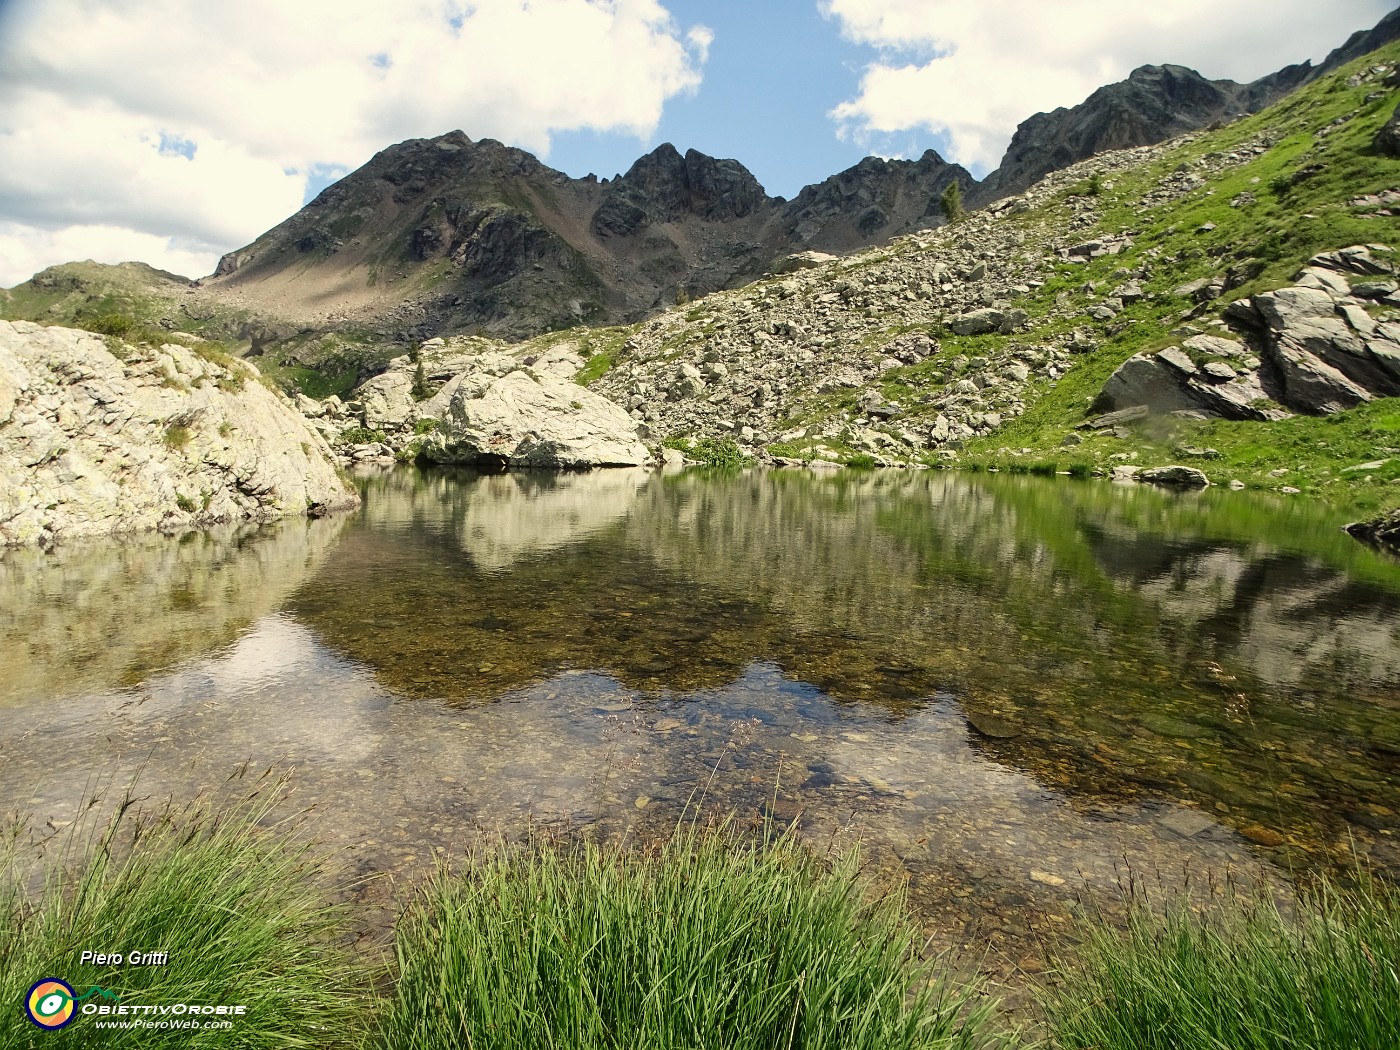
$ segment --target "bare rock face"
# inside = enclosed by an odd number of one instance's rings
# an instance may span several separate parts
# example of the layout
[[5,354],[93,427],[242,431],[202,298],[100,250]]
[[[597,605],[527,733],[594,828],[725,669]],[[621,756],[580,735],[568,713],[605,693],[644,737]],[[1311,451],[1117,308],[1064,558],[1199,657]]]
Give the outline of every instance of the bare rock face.
[[[1252,370],[1247,348],[1241,343],[1216,337],[1199,336],[1186,340],[1182,347],[1135,355],[1115,370],[1091,408],[1094,413],[1117,413],[1137,407],[1144,414],[1189,411],[1226,419],[1245,420],[1266,420],[1287,414],[1269,404],[1257,371],[1257,358]],[[1204,357],[1198,368],[1196,359]]]
[[768,205],[769,200],[754,176],[739,161],[713,158],[691,149],[683,156],[668,142],[640,159],[610,187],[592,221],[593,232],[601,236],[631,236],[654,224],[672,222],[688,214],[711,221],[743,218]]
[[1277,418],[1288,411],[1331,415],[1377,398],[1400,396],[1400,325],[1372,318],[1350,282],[1356,281],[1363,292],[1373,287],[1365,281],[1394,273],[1390,249],[1381,245],[1359,245],[1315,256],[1298,276],[1295,284],[1233,303],[1224,316],[1245,331],[1260,352],[1256,356],[1242,343],[1213,336],[1195,336],[1178,347],[1130,358],[1110,377],[1092,408],[1093,413],[1113,412],[1139,405],[1156,414],[1190,410],[1225,419],[1257,420]]
[[372,430],[397,429],[413,423],[415,403],[412,394],[413,382],[412,375],[403,371],[390,370],[365,382],[358,390],[358,396],[362,406],[365,426]]
[[1368,521],[1355,523],[1346,526],[1346,531],[1353,536],[1364,541],[1400,550],[1400,509],[1396,509]]
[[1394,157],[1400,157],[1400,106],[1398,106],[1390,119],[1377,134],[1374,143],[1377,149],[1387,156]]
[[638,437],[635,422],[616,404],[550,372],[525,368],[509,354],[494,352],[481,355],[424,406],[424,411],[441,411],[439,428],[421,446],[420,455],[432,462],[543,468],[574,468],[645,465],[651,456]]
[[357,494],[337,475],[324,442],[292,407],[262,385],[250,365],[169,344],[156,350],[113,344],[87,332],[0,320],[0,545],[47,544],[66,538],[151,529],[177,530],[223,522],[266,521],[286,516],[314,514],[357,504]]
[[1135,474],[1138,481],[1172,487],[1202,488],[1210,485],[1209,481],[1205,474],[1196,468],[1180,465],[1165,466],[1141,470]]

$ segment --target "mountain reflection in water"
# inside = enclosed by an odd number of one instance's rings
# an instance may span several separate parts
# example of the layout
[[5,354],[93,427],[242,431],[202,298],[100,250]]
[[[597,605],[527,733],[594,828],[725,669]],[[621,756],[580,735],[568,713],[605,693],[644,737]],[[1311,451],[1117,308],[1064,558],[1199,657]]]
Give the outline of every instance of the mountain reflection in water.
[[7,551],[0,560],[0,784],[19,809],[61,818],[93,774],[119,780],[141,765],[148,790],[181,794],[216,783],[242,761],[295,766],[302,797],[317,804],[314,830],[365,870],[407,871],[462,848],[483,828],[556,818],[606,831],[669,827],[700,788],[707,808],[801,819],[811,835],[862,836],[877,866],[910,879],[912,904],[949,943],[979,937],[1019,965],[1036,939],[1064,924],[1075,892],[1111,889],[1125,870],[1279,872],[1287,863],[1400,870],[1392,833],[1400,824],[1400,564],[1353,543],[1319,507],[1235,493],[1174,494],[1144,487],[940,473],[851,472],[510,474],[398,470],[364,479],[366,503],[354,517],[217,537],[76,547],[55,556]]

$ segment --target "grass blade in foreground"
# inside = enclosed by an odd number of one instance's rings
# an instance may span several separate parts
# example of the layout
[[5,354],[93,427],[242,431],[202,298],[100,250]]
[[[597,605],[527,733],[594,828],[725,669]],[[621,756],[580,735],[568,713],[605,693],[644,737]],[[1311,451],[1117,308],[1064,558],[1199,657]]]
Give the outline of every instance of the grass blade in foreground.
[[[364,999],[346,994],[353,983],[342,954],[331,945],[338,930],[338,914],[327,905],[306,847],[293,842],[283,828],[258,826],[274,806],[275,790],[255,794],[216,818],[204,809],[178,819],[168,813],[146,822],[124,807],[101,833],[76,842],[80,856],[55,858],[38,897],[27,894],[27,870],[11,848],[0,893],[0,1048],[72,1046],[290,1048],[353,1046],[354,1027]],[[121,1005],[242,1004],[247,1010],[226,1029],[119,1029],[98,1027],[99,1016],[81,1013],[61,1032],[44,1031],[29,1021],[23,1011],[26,989],[46,976],[65,979],[79,996],[97,986],[118,997]],[[166,952],[165,965],[80,965],[83,952]],[[150,1012],[134,1016],[154,1021],[191,1019]],[[96,993],[82,1005],[115,1003],[107,995]]]
[[391,1050],[446,1050],[461,1047],[531,1050],[681,1050],[690,1049],[968,1050],[991,1043],[984,1033],[987,1011],[950,996],[918,956],[918,940],[896,896],[868,901],[852,857],[829,869],[789,835],[767,843],[745,844],[731,829],[703,832],[680,831],[667,843],[651,851],[540,842],[475,855],[462,877],[440,873],[402,917],[398,933],[399,983],[383,1020],[379,1044]]
[[1263,890],[1247,898],[1228,895],[1201,917],[1179,901],[1158,916],[1141,896],[1132,899],[1126,931],[1095,928],[1063,985],[1046,1004],[1057,1047],[1067,1050],[1176,1050],[1187,1047],[1214,1050],[1392,1050],[1400,1045],[1400,893],[1388,886],[1373,885],[1352,892],[1325,887],[1302,895],[1294,919],[1285,918]]

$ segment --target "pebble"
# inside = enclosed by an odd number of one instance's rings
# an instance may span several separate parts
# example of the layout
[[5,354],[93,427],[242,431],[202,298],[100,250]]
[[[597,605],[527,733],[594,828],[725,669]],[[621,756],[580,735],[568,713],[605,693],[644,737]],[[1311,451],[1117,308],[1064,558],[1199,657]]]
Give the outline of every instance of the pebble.
[[1240,834],[1245,838],[1260,845],[1267,847],[1275,847],[1283,845],[1286,840],[1285,836],[1278,832],[1258,824],[1244,824],[1238,829]]

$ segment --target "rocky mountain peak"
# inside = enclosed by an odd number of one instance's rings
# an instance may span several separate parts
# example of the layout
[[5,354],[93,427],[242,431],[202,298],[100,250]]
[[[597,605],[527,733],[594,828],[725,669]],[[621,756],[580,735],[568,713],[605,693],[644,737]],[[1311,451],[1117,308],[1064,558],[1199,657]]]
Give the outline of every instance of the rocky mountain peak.
[[755,177],[737,160],[717,159],[690,148],[683,157],[671,143],[665,143],[638,160],[607,188],[606,195],[593,219],[593,231],[601,236],[629,236],[652,224],[672,222],[688,214],[710,221],[723,221],[747,217],[771,202]]
[[942,216],[939,198],[950,182],[959,181],[966,189],[976,182],[963,167],[947,163],[936,151],[929,149],[916,161],[870,157],[818,184],[804,188],[785,209],[784,216],[793,237],[799,242],[842,250],[875,238],[891,236],[937,222]]
[[1081,105],[1036,114],[1019,125],[997,171],[988,177],[979,197],[989,199],[1021,191],[1047,174],[1098,153],[1153,144],[1242,112],[1244,87],[1231,81],[1211,81],[1188,67],[1167,64],[1138,66],[1126,80],[1099,88]]
[[941,195],[955,181],[972,208],[1023,192],[1048,174],[1104,152],[1149,146],[1263,108],[1337,64],[1340,56],[1379,46],[1400,32],[1400,14],[1393,14],[1315,67],[1303,62],[1242,86],[1177,64],[1141,65],[1122,81],[1100,88],[1079,105],[1033,115],[1018,128],[1000,167],[981,183],[931,149],[915,159],[868,158],[799,192],[791,201],[769,196],[744,164],[663,142],[612,181],[570,178],[525,152],[491,139],[473,140],[460,130],[390,146],[258,241],[225,257],[211,286],[237,288],[248,304],[303,326],[354,322],[396,333],[469,331],[518,336],[581,322],[614,323],[634,320],[687,298],[750,281],[793,252],[847,253],[942,224]]

